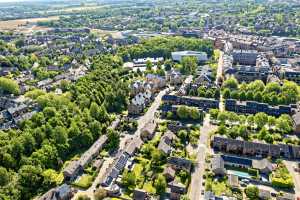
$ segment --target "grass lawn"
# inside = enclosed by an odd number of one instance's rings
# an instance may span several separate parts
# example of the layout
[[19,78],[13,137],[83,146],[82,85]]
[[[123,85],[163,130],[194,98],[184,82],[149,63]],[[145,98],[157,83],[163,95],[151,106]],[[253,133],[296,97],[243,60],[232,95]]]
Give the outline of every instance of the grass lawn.
[[146,182],[143,187],[144,190],[151,194],[155,194],[156,193],[156,189],[153,187],[152,182]]
[[93,180],[93,177],[90,175],[85,174],[81,176],[79,180],[73,183],[72,185],[85,189],[89,188],[92,184]]

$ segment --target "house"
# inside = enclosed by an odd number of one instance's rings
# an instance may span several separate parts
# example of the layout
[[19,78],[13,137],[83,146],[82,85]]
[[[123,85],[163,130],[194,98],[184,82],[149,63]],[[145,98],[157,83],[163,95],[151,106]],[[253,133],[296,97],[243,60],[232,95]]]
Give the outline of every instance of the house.
[[169,130],[176,133],[180,130],[188,128],[185,126],[185,125],[178,121],[172,121],[168,122],[168,126],[167,124]]
[[268,159],[264,158],[266,159],[256,160],[252,160],[252,168],[259,170],[260,172],[266,174],[270,174],[273,170],[273,166],[271,162]]
[[236,63],[243,65],[256,65],[256,60],[259,54],[258,51],[254,50],[244,50],[240,49],[242,50],[233,50],[232,54],[233,58],[233,62]]
[[172,52],[171,54],[173,62],[174,61],[181,62],[182,60],[182,58],[187,57],[196,57],[197,61],[200,62],[206,62],[208,59],[207,54],[205,52],[191,51],[179,51],[177,52]]
[[183,169],[189,172],[190,172],[192,167],[192,163],[191,161],[184,158],[176,157],[172,156],[167,159],[167,163],[173,168],[177,170],[181,170]]
[[126,152],[128,155],[133,156],[138,149],[140,149],[143,143],[143,142],[139,136],[135,136],[137,137],[131,138],[131,140],[128,145],[126,145],[124,152]]
[[180,96],[173,94],[167,94],[162,97],[162,99],[163,103],[171,105],[184,105],[198,107],[205,111],[206,111],[213,108],[218,108],[219,106],[219,101],[214,99],[204,98],[198,97],[184,96]]
[[221,151],[228,152],[236,154],[240,154],[244,155],[255,156],[259,155],[263,157],[267,157],[270,156],[276,158],[284,157],[285,158],[292,159],[296,159],[300,158],[300,146],[291,145],[283,144],[275,144],[277,145],[257,142],[253,142],[233,139],[224,137],[224,136],[215,135],[212,140],[212,147],[217,151]]
[[234,99],[226,99],[225,102],[225,108],[228,112],[229,111],[246,114],[257,114],[255,113],[263,112],[269,115],[275,116],[279,116],[283,114],[286,114],[290,115],[294,114],[293,105],[288,105],[270,106],[269,104],[257,102],[255,101],[238,101]]
[[159,151],[160,150],[167,155],[169,155],[171,153],[172,149],[172,147],[170,146],[174,138],[175,140],[176,136],[173,132],[169,131],[167,131],[163,136],[160,141],[158,147]]
[[62,184],[64,185],[59,186],[56,188],[50,190],[37,200],[67,200],[71,199],[74,195],[75,191],[68,185],[66,184]]
[[179,200],[181,196],[181,195],[186,193],[186,189],[185,185],[174,180],[175,181],[173,181],[169,183],[168,182],[168,186],[170,189],[170,199],[173,200]]
[[144,93],[140,93],[135,96],[131,101],[131,102],[128,106],[128,113],[131,114],[138,114],[142,113],[145,107],[150,103],[150,98],[151,100],[152,94],[148,91]]
[[155,130],[157,125],[155,121],[156,120],[151,120],[153,121],[150,121],[147,123],[145,125],[142,129],[141,132],[141,136],[142,140],[149,140],[153,138],[155,133]]
[[271,193],[269,190],[267,190],[259,188],[259,198],[261,199],[268,200],[272,198]]
[[296,112],[292,117],[293,122],[293,126],[295,134],[300,134],[300,112]]
[[186,78],[181,86],[178,91],[178,95],[182,96],[187,95],[188,95],[187,93],[190,88],[191,88],[191,84],[193,80],[193,76],[191,75]]
[[174,180],[175,176],[175,170],[171,167],[169,166],[165,168],[163,172],[163,175],[167,178],[165,179],[169,182],[173,180]]
[[166,80],[165,78],[155,74],[147,74],[146,77],[146,82],[151,83],[153,84],[153,88],[157,91],[159,91],[159,89],[164,88],[166,85]]
[[146,191],[144,190],[138,189],[134,189],[133,194],[133,200],[144,200],[148,198],[148,195]]
[[166,79],[170,84],[171,85],[177,85],[182,84],[183,80],[183,76],[180,72],[173,69],[172,70],[167,72],[166,75]]
[[79,173],[81,173],[84,169],[94,158],[98,156],[101,150],[104,146],[106,143],[107,139],[108,139],[106,135],[102,135],[85,153],[83,153],[79,160],[73,161],[68,165],[66,167],[63,171],[64,179],[66,182],[72,181],[77,177]]
[[231,174],[229,174],[228,177],[228,182],[231,188],[236,189],[240,188],[239,187],[239,180],[238,176]]
[[221,175],[221,176],[225,175],[226,171],[226,169],[224,167],[225,164],[223,159],[221,155],[216,155],[212,158],[211,162],[211,166],[212,172],[216,175]]
[[252,166],[252,160],[247,158],[233,156],[227,155],[221,155],[222,159],[224,160],[224,164],[230,166],[232,166],[242,168],[251,168]]

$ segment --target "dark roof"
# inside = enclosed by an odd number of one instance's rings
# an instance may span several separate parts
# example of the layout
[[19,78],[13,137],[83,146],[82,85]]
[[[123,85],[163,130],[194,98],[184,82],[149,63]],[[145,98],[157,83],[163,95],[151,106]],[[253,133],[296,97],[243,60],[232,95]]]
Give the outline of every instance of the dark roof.
[[142,200],[146,199],[147,195],[147,192],[143,190],[139,189],[135,189],[133,192],[133,199],[136,200]]
[[192,164],[192,162],[191,161],[184,158],[176,157],[172,157],[168,158],[168,163],[179,167],[184,168],[189,171],[190,171]]
[[221,156],[225,162],[231,162],[229,163],[239,164],[246,165],[252,167],[252,161],[253,160],[244,158],[233,156],[223,155]]

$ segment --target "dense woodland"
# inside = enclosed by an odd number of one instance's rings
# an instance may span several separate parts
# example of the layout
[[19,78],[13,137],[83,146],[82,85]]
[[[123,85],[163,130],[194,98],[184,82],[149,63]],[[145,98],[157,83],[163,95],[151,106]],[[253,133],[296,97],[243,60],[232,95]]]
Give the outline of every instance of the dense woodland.
[[[32,119],[23,122],[20,129],[1,132],[0,163],[0,199],[29,199],[33,196],[48,189],[62,181],[60,171],[62,169],[64,162],[70,159],[75,155],[85,150],[102,134],[106,134],[106,127],[110,124],[111,118],[107,111],[121,111],[126,108],[128,87],[126,82],[120,78],[121,69],[120,68],[120,62],[116,62],[114,58],[109,56],[95,58],[93,66],[94,70],[89,74],[80,80],[74,85],[69,85],[65,93],[59,96],[52,93],[44,93],[37,90],[31,91],[30,96],[36,100],[42,109],[42,111],[32,117]],[[114,148],[117,135],[113,134],[109,134],[110,147]]]
[[133,59],[139,58],[154,57],[154,58],[158,57],[171,58],[171,52],[178,51],[187,50],[200,51],[205,51],[210,58],[213,54],[213,45],[211,41],[191,38],[175,37],[155,37],[150,39],[142,41],[140,44],[132,46],[131,48],[123,47],[119,48],[118,54],[123,58],[124,62]]

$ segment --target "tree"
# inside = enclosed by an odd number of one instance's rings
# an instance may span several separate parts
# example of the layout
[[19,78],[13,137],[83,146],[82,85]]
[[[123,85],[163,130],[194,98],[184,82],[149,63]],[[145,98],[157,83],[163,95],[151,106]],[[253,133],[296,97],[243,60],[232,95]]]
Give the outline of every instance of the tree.
[[185,143],[185,142],[187,139],[187,135],[188,135],[186,130],[181,130],[178,132],[178,136],[180,139],[181,143]]
[[156,189],[156,193],[159,194],[163,194],[165,192],[167,185],[166,178],[161,174],[160,173],[155,181],[154,185]]
[[105,146],[110,150],[116,150],[114,149],[118,148],[120,141],[119,135],[117,131],[116,130],[108,129],[108,141],[109,141],[107,145]]
[[134,173],[132,172],[124,171],[122,178],[122,180],[121,180],[123,185],[127,187],[134,187],[136,182],[136,178]]
[[211,118],[213,119],[217,119],[219,113],[219,109],[210,109],[209,112]]
[[153,64],[152,63],[150,60],[147,60],[146,63],[146,69],[147,71],[151,71],[152,69]]
[[37,192],[42,183],[42,175],[41,177],[42,170],[40,166],[24,165],[23,165],[18,172],[19,176],[19,181],[20,185],[24,188],[22,191],[23,197],[26,199],[31,199],[27,197],[29,197]]
[[177,109],[176,113],[179,118],[182,119],[188,119],[189,117],[189,110],[187,106],[179,106]]
[[81,195],[77,197],[76,200],[91,200],[91,198],[86,195]]
[[227,88],[226,87],[223,91],[223,98],[225,99],[229,99],[230,98],[230,94],[231,94],[229,89]]
[[290,120],[289,116],[285,117],[283,115],[277,119],[276,122],[276,129],[278,129],[281,133],[285,134],[290,133],[293,129],[290,121],[288,120]]
[[249,101],[254,99],[254,96],[252,91],[248,91],[246,94],[246,99],[249,100]]
[[233,99],[239,99],[239,92],[236,90],[235,90],[230,93],[230,97]]
[[183,74],[194,74],[197,68],[197,62],[198,62],[196,57],[190,56],[186,56],[182,58],[181,62],[182,66],[181,71]]
[[222,124],[218,127],[218,132],[217,130],[218,134],[222,135],[226,135],[227,131],[225,126]]
[[200,113],[198,109],[193,107],[191,108],[190,109],[190,116],[193,120],[197,120],[200,119]]
[[262,93],[260,92],[256,92],[253,97],[255,101],[261,102],[263,98],[262,95]]
[[9,182],[9,178],[10,180],[9,176],[9,172],[5,169],[7,168],[1,167],[0,168],[0,186],[4,186],[8,184]]
[[186,195],[181,195],[180,200],[190,200],[190,198]]
[[173,64],[172,60],[168,59],[167,60],[166,59],[164,63],[165,69],[166,71],[170,71],[172,68]]
[[223,87],[231,89],[238,89],[238,82],[234,76],[232,76],[230,77],[224,81],[223,86]]
[[242,102],[243,101],[247,100],[246,94],[243,90],[241,93],[240,91],[239,98]]
[[18,85],[14,80],[2,77],[0,77],[0,93],[1,91],[6,92],[11,94],[18,95],[20,93],[20,89]]
[[107,197],[107,191],[106,190],[102,188],[99,188],[95,191],[94,196],[95,200],[102,200]]
[[267,114],[261,112],[256,114],[255,113],[254,120],[255,123],[259,129],[263,128],[267,123],[268,122],[268,118]]
[[255,186],[248,186],[245,190],[246,195],[249,199],[250,200],[255,200],[259,199],[259,191],[257,187]]

